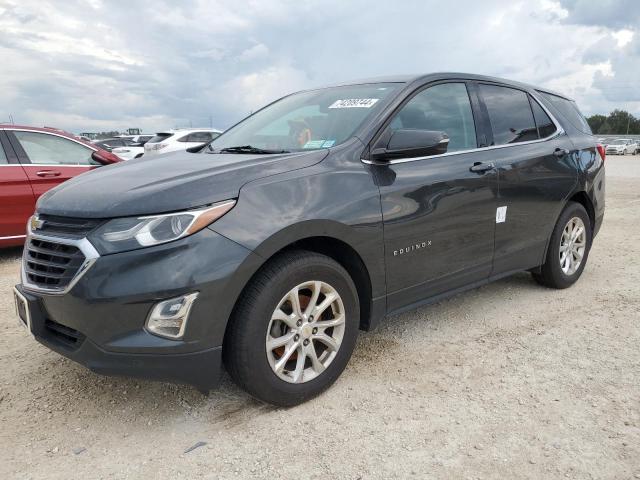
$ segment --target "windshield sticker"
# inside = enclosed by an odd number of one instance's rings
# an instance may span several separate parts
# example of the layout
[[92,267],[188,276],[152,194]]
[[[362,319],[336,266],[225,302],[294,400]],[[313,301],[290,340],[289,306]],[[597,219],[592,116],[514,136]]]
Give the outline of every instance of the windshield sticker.
[[335,140],[328,140],[323,143],[322,148],[327,148],[331,147],[335,144]]
[[325,140],[313,140],[305,143],[302,148],[305,149],[310,149],[323,148],[323,144],[326,143]]
[[328,107],[329,109],[350,108],[370,108],[377,103],[379,99],[375,98],[365,98],[361,99],[342,99],[336,101]]

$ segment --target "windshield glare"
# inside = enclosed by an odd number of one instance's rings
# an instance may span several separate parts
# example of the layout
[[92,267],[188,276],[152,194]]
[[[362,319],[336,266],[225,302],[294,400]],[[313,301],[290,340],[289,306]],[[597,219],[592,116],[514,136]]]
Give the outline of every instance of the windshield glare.
[[252,115],[213,141],[209,146],[209,150],[218,152],[222,149],[249,145],[256,148],[275,151],[300,151],[327,148],[340,144],[352,136],[365,119],[382,108],[384,101],[399,85],[394,83],[378,83],[328,88],[294,94],[284,98]]

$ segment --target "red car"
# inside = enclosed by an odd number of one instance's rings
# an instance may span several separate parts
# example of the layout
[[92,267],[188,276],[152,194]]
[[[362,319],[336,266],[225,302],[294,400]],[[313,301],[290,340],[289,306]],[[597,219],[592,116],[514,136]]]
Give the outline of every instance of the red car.
[[120,161],[117,156],[94,145],[85,142],[66,132],[50,128],[39,128],[2,124],[0,128],[0,247],[21,245],[25,240],[26,223],[35,210],[35,204],[39,196],[51,188],[75,176],[99,166]]

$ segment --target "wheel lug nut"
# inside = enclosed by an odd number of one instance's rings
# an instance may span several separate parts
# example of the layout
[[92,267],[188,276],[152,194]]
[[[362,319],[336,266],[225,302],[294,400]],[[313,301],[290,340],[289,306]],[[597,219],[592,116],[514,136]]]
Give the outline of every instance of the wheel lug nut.
[[303,343],[306,347],[309,343],[309,340],[307,339],[305,339]]
[[297,333],[294,337],[294,341],[298,341],[300,337],[299,336]]
[[312,322],[314,319],[315,318],[311,315],[308,320],[310,322]]
[[299,320],[296,322],[297,326],[301,326],[303,322],[301,321],[303,320]]
[[312,331],[313,334],[317,334],[318,330],[318,328],[314,328]]

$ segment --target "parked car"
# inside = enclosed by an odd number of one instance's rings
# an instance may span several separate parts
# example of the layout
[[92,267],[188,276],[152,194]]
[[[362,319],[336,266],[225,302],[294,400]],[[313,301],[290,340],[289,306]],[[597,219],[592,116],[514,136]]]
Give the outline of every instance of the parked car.
[[144,152],[146,156],[164,154],[196,147],[203,146],[221,134],[222,132],[216,129],[176,129],[158,133],[144,145]]
[[80,140],[72,134],[49,128],[41,128],[2,124],[0,128],[0,247],[20,245],[25,241],[27,221],[34,211],[37,199],[48,190],[69,179],[103,164],[119,162],[117,157],[91,144]]
[[109,138],[111,139],[94,140],[93,144],[104,150],[111,152],[116,148],[136,145],[138,143],[126,138]]
[[608,155],[612,154],[619,155],[625,155],[630,152],[629,148],[629,144],[630,140],[628,139],[616,139],[609,142],[606,147],[606,154]]
[[144,144],[156,135],[139,135],[128,137],[131,141],[136,143],[123,147],[118,147],[113,149],[112,152],[113,153],[123,160],[129,160],[135,158],[141,158],[144,154]]
[[527,270],[539,284],[554,288],[569,288],[581,275],[604,216],[605,155],[575,103],[561,94],[501,79],[465,74],[433,74],[419,77],[398,77],[305,91],[282,98],[245,119],[197,153],[179,152],[154,159],[153,168],[145,161],[123,163],[79,177],[42,197],[32,223],[20,283],[14,291],[19,315],[39,342],[95,371],[191,383],[204,392],[216,385],[223,362],[234,380],[256,398],[278,405],[295,405],[320,393],[338,378],[353,352],[359,329],[372,330],[385,317]]

